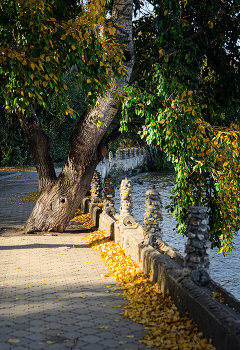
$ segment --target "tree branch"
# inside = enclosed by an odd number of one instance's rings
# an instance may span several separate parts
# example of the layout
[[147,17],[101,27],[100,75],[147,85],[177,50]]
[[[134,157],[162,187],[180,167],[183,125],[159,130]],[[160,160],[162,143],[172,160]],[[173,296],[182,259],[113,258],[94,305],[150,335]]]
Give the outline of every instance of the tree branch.
[[16,114],[26,135],[29,144],[31,155],[36,166],[38,177],[39,187],[40,191],[41,191],[56,179],[56,175],[53,162],[50,146],[50,140],[44,131],[37,117],[36,113],[32,110],[30,115],[21,114],[23,113],[16,111]]
[[[179,46],[180,46],[188,42],[196,40],[201,37],[205,33],[208,28],[209,30],[209,23],[208,25],[209,20],[195,33],[194,33],[188,37],[180,41],[177,48],[175,48],[175,47],[168,51],[163,53],[163,54],[160,58],[156,58],[152,59],[152,63],[157,63],[163,60],[163,58],[173,53],[174,52],[179,50]],[[143,71],[145,67],[149,64],[149,60],[142,63],[142,64],[135,68],[136,69],[132,72],[129,84],[132,84]],[[221,1],[220,4],[210,20],[211,21],[215,21],[215,17],[216,15],[219,11],[224,9],[226,5],[225,3]]]

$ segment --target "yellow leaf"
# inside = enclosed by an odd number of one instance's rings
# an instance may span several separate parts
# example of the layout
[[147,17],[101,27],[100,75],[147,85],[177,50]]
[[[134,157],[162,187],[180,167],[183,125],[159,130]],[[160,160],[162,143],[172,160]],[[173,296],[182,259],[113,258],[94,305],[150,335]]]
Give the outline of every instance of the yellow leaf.
[[109,31],[110,35],[114,35],[116,30],[113,26],[112,28],[109,28]]
[[44,328],[47,330],[49,330],[49,327]]
[[163,118],[161,121],[160,119],[160,124],[164,124],[165,120]]
[[42,254],[38,255],[41,256],[45,256]]
[[167,133],[169,136],[171,134],[170,130],[168,130]]
[[209,24],[209,28],[213,28],[213,22],[209,21],[208,24]]
[[87,79],[87,83],[91,83],[91,80],[89,79]]
[[76,50],[76,47],[73,45],[70,47],[74,50]]
[[20,269],[20,267],[16,267],[16,269]]
[[40,342],[39,341],[38,345],[42,345],[44,343]]
[[50,61],[50,57],[48,55],[46,58],[47,63],[48,62]]
[[66,35],[64,35],[66,34],[62,35],[61,40],[65,40],[66,39]]
[[104,325],[105,326],[101,326],[98,328],[103,329],[108,329],[108,327]]
[[67,85],[64,84],[63,86],[65,90],[69,90],[68,89]]
[[[48,82],[46,81],[45,82],[44,80],[43,85],[45,88],[48,84]],[[42,256],[41,254],[40,256]]]
[[47,344],[55,344],[57,342],[53,341],[46,341]]
[[17,343],[21,341],[18,339],[9,339],[8,342],[13,343]]
[[168,12],[168,10],[165,10],[164,12],[164,16],[166,16]]
[[33,73],[30,77],[33,81],[34,77],[34,76]]
[[85,298],[85,296],[83,295],[79,296],[82,298]]
[[27,61],[24,59],[22,62],[23,65],[27,65]]
[[105,65],[101,62],[100,61],[100,66],[104,66]]
[[134,335],[128,335],[125,337],[130,338],[134,338]]
[[24,96],[24,92],[22,91],[21,90],[21,95]]

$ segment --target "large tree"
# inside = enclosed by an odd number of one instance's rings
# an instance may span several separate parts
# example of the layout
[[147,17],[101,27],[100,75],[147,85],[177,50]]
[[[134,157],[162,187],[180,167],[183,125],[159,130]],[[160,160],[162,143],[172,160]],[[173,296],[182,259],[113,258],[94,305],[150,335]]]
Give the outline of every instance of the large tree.
[[[146,124],[139,132],[151,145],[158,144],[175,165],[177,180],[173,201],[173,210],[180,223],[179,232],[184,233],[187,207],[199,201],[210,209],[212,242],[226,251],[231,249],[232,231],[238,229],[240,203],[237,195],[239,187],[239,140],[238,125],[239,101],[239,0],[226,1],[186,0],[138,1],[122,0],[89,2],[84,6],[73,0],[46,1],[26,0],[11,1],[1,0],[1,21],[0,33],[1,43],[1,72],[0,97],[7,111],[17,114],[30,144],[31,153],[37,168],[41,195],[25,226],[26,231],[56,230],[63,231],[89,186],[95,167],[119,135],[118,127],[106,138],[107,130],[118,110],[122,110],[122,129],[126,129],[127,123],[141,120]],[[42,128],[35,112],[38,103],[47,109],[53,106],[60,111],[74,115],[74,111],[68,106],[68,93],[64,78],[67,72],[74,67],[76,71],[76,80],[88,94],[89,107],[81,117],[70,139],[68,157],[58,178],[56,177],[52,161],[49,140]]]

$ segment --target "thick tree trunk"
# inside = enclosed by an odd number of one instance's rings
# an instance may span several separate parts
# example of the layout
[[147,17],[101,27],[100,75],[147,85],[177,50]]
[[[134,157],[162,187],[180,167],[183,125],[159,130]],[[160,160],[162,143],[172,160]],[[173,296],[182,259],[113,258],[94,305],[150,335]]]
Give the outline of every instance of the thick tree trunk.
[[[118,135],[118,129],[113,131],[112,135],[106,138],[106,132],[120,106],[120,102],[108,94],[107,98],[98,98],[97,107],[86,111],[77,125],[70,139],[68,157],[58,178],[49,177],[51,166],[46,166],[48,179],[43,188],[42,193],[35,206],[24,228],[25,232],[50,231],[54,231],[63,232],[71,218],[72,218],[82,199],[89,188],[94,171],[98,163],[106,154],[111,145],[116,139]],[[116,36],[121,45],[125,45],[125,52],[127,72],[127,76],[123,80],[117,82],[118,89],[122,90],[129,80],[131,75],[134,62],[134,56],[132,36],[132,0],[115,0],[113,7],[113,19],[118,23],[122,25],[123,29],[117,30]],[[40,183],[44,183],[44,179],[45,175],[40,165],[37,165],[38,161],[45,164],[46,160],[42,161],[43,157],[39,148],[41,146],[37,144],[37,151],[34,151],[39,155],[40,161],[35,156]],[[103,119],[103,122],[99,130],[98,130],[93,118],[96,114]]]

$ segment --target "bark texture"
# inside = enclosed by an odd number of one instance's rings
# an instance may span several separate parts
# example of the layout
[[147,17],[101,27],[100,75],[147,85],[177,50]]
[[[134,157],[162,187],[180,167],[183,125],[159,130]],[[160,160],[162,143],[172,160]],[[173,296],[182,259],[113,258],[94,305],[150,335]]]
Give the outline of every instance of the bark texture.
[[[68,157],[58,178],[53,176],[51,180],[47,181],[46,185],[31,214],[24,227],[25,232],[50,231],[54,231],[63,232],[71,218],[72,218],[82,199],[89,188],[94,171],[98,163],[106,154],[108,150],[119,134],[118,130],[115,128],[111,136],[106,137],[107,130],[120,106],[119,100],[114,99],[109,92],[107,99],[100,97],[97,102],[97,107],[86,111],[78,123],[70,139],[69,146]],[[127,75],[120,81],[115,82],[119,90],[123,90],[124,86],[128,83],[132,72],[134,61],[134,56],[132,34],[132,20],[133,0],[114,0],[112,19],[124,27],[117,30],[116,37],[120,44],[124,46],[126,60],[125,64],[127,68]],[[41,170],[40,164],[44,163],[38,143],[34,154],[39,178],[42,183],[45,175]],[[98,130],[94,118],[95,114],[99,116],[104,120],[101,126]],[[45,139],[45,148],[49,140]],[[35,157],[35,153],[40,155]]]
[[16,112],[17,116],[26,135],[30,147],[31,155],[36,166],[38,177],[39,186],[40,192],[49,185],[56,180],[56,175],[53,162],[51,151],[49,138],[46,134],[41,126],[36,114],[33,110],[30,115],[27,116],[17,111]]

